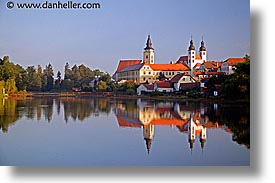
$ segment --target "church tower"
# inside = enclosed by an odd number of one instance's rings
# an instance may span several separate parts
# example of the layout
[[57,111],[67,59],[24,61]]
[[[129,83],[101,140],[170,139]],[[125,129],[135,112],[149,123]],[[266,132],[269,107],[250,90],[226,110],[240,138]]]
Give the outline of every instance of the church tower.
[[203,39],[202,38],[201,45],[201,46],[199,50],[200,50],[200,55],[202,59],[203,62],[206,62],[206,47],[205,47]]
[[195,54],[196,56],[195,48],[192,38],[191,39],[188,51],[188,65],[191,70],[192,70],[196,63],[195,62]]
[[154,125],[148,124],[150,125],[144,125],[143,128],[143,136],[146,143],[146,146],[148,154],[149,154],[151,147],[152,142],[154,135]]
[[143,59],[143,63],[148,64],[154,64],[154,48],[152,46],[152,42],[149,34],[148,37],[146,44],[146,47],[144,48]]

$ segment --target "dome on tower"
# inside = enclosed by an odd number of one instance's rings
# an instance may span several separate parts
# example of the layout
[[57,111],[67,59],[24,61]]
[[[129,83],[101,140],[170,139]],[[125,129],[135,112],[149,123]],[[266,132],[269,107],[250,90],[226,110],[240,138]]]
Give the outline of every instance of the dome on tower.
[[204,41],[202,39],[201,44],[200,51],[206,51],[206,47],[204,45]]
[[149,49],[153,49],[152,44],[152,42],[149,34],[148,37],[146,44],[146,47],[144,48],[145,50]]
[[193,40],[191,38],[189,49],[188,48],[189,52],[191,50],[195,50],[195,47],[193,43]]

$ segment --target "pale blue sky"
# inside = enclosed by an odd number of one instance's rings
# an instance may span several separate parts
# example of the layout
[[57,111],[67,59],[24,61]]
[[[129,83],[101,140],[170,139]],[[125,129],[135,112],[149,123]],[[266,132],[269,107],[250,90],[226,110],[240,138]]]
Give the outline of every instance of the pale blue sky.
[[[159,0],[141,0],[137,1],[115,0],[101,0],[95,1],[77,0],[73,2],[97,2],[101,4],[101,9],[81,10],[34,10],[6,9],[6,0],[0,0],[0,56],[9,55],[10,60],[25,67],[32,65],[36,66],[40,63],[43,67],[50,62],[53,66],[55,71],[60,70],[63,74],[65,62],[69,62],[70,66],[84,64],[93,69],[99,69],[113,74],[120,59],[141,59],[148,33],[150,33],[155,51],[155,63],[166,63],[177,60],[179,56],[186,55],[191,35],[198,50],[203,35],[208,54],[208,59],[220,61],[232,57],[242,57],[246,54],[250,54],[250,7],[249,0],[173,0],[169,1]],[[14,3],[23,2],[32,3],[45,1],[27,0],[13,0]],[[48,2],[57,2],[52,0]]]

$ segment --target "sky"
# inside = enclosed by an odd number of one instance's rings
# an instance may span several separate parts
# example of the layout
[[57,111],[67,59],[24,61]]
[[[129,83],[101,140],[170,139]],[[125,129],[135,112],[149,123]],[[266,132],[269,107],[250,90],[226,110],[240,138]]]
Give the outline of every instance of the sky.
[[[91,2],[100,3],[100,8],[87,10],[81,9],[19,9],[15,7],[11,9],[6,8],[7,0],[0,0],[0,57],[8,55],[11,61],[24,67],[40,65],[44,68],[50,62],[56,74],[59,69],[64,75],[64,66],[67,61],[71,66],[83,64],[93,69],[99,69],[112,75],[116,69],[120,59],[142,59],[143,52],[148,34],[150,34],[155,52],[155,63],[167,63],[177,60],[181,55],[186,55],[191,35],[197,51],[203,36],[209,60],[222,61],[230,57],[242,57],[250,53],[250,0],[173,0],[169,1],[159,0],[141,0],[137,1],[117,0],[100,0],[96,1],[86,0],[75,0],[76,3],[86,3]],[[14,4],[19,3],[43,3],[43,0],[13,0]],[[67,2],[67,0],[60,0],[60,2]],[[53,0],[47,2],[58,2]]]

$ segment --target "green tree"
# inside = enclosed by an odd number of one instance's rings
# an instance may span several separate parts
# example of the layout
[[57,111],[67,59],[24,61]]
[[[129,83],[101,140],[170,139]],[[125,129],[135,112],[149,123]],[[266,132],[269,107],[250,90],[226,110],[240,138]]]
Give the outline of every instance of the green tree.
[[61,84],[61,73],[59,70],[57,73],[57,78],[55,82],[55,88],[58,89],[60,88]]
[[106,82],[101,80],[101,81],[98,82],[97,89],[99,91],[106,91],[107,87],[107,86]]
[[224,96],[224,97],[234,99],[249,99],[250,97],[250,57],[248,56],[245,57],[246,61],[243,63],[238,63],[235,70],[233,74],[228,76],[221,86],[221,90]]
[[51,91],[53,88],[54,80],[53,76],[54,76],[53,68],[52,68],[51,64],[47,65],[46,64],[46,68],[43,71],[42,77],[42,81],[43,91]]
[[5,84],[6,93],[7,92],[16,92],[17,91],[16,82],[15,84],[15,79],[8,79]]

